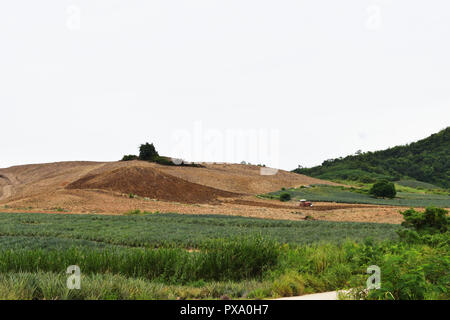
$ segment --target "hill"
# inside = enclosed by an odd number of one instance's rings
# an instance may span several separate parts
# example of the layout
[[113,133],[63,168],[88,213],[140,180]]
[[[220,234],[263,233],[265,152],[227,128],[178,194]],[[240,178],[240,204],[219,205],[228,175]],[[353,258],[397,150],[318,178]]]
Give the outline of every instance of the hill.
[[271,218],[285,218],[302,219],[301,215],[292,213],[293,206],[275,201],[275,205],[258,199],[256,195],[286,188],[312,184],[337,184],[279,169],[272,175],[261,175],[261,167],[252,165],[230,164],[204,164],[200,167],[186,166],[168,166],[151,162],[134,160],[114,162],[64,162],[16,166],[0,170],[0,210],[17,211],[89,213],[122,214],[138,210],[149,212],[169,212],[205,214],[210,213],[238,215]]
[[310,168],[300,168],[293,170],[293,172],[327,180],[350,180],[359,181],[367,183],[373,182],[377,179],[387,179],[391,181],[406,180],[411,179],[431,184],[445,188],[450,188],[450,127],[447,128],[424,139],[407,145],[393,147],[382,151],[368,152],[356,155],[351,155],[344,158],[331,159],[323,162],[322,165]]
[[187,203],[204,203],[213,201],[220,197],[229,197],[236,196],[237,194],[189,182],[162,172],[154,168],[137,166],[129,166],[106,171],[96,174],[89,174],[67,185],[65,189],[94,189],[107,190],[154,199]]

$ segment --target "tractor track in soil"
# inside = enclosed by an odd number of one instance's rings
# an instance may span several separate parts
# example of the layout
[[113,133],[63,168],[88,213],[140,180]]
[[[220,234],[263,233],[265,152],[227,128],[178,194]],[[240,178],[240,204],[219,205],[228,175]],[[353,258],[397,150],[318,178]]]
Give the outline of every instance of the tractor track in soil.
[[[0,180],[4,180],[8,184],[2,187],[2,192],[0,196],[0,200],[3,200],[8,198],[12,196],[13,182],[10,177],[6,176],[7,175],[0,174]],[[14,178],[13,180],[15,180]]]

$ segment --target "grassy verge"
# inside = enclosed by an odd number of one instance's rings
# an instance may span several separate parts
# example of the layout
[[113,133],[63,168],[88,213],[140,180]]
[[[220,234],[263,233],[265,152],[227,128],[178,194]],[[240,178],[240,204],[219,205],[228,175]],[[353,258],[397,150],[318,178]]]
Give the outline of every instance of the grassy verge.
[[[442,233],[423,235],[403,227],[402,238],[390,236],[401,227],[373,224],[323,223],[315,221],[290,222],[215,216],[153,215],[115,217],[72,215],[0,214],[0,230],[4,235],[0,237],[0,299],[217,299],[225,295],[235,299],[266,299],[343,289],[356,288],[353,298],[362,296],[368,275],[366,271],[368,266],[377,265],[381,268],[382,287],[363,299],[449,299],[450,272],[450,237],[446,226],[439,229]],[[71,265],[78,265],[81,270],[81,290],[69,290],[66,286],[66,268]],[[422,213],[412,212],[408,217],[409,225],[422,226]],[[177,242],[181,235],[196,237]],[[197,250],[185,250],[194,242]],[[368,240],[370,232],[380,237]],[[165,236],[164,242],[160,242],[159,236]],[[319,234],[319,238],[313,237],[314,231]],[[435,212],[430,209],[428,219]],[[442,224],[448,220],[440,217]],[[381,241],[383,234],[388,240]]]
[[[308,245],[280,245],[277,249],[277,257],[274,264],[267,264],[264,270],[236,277],[233,272],[241,273],[242,262],[234,264],[230,249],[225,249],[220,263],[208,264],[200,261],[197,269],[195,265],[184,266],[179,264],[186,258],[179,253],[170,260],[165,253],[157,255],[162,259],[157,261],[151,260],[136,261],[128,255],[123,262],[112,260],[108,261],[117,264],[105,269],[102,261],[106,262],[100,250],[96,253],[91,250],[90,255],[82,258],[69,251],[62,256],[73,256],[71,261],[59,258],[51,253],[28,254],[14,253],[15,258],[32,268],[23,268],[22,264],[11,263],[11,257],[2,260],[3,269],[0,273],[0,299],[7,299],[206,299],[215,299],[225,295],[237,299],[255,299],[274,298],[343,289],[364,287],[367,277],[366,270],[369,265],[379,265],[382,271],[382,288],[380,292],[381,298],[408,299],[449,299],[449,276],[450,264],[448,246],[442,246],[386,242],[376,243],[370,242],[357,244],[349,242],[340,245],[330,244]],[[65,285],[67,277],[64,273],[67,263],[78,263],[82,269],[81,290],[68,290]],[[251,258],[244,264],[261,267],[259,261]],[[180,270],[167,277],[169,270]],[[128,269],[136,262],[138,269]],[[220,275],[215,281],[211,274]],[[207,272],[194,272],[199,269]],[[146,265],[150,261],[156,264]]]
[[202,251],[192,252],[179,248],[146,249],[142,248],[118,248],[103,250],[96,248],[74,247],[63,250],[45,249],[0,249],[0,273],[17,272],[36,272],[40,271],[53,272],[61,271],[71,265],[77,265],[87,274],[104,273],[111,273],[131,277],[137,277],[169,283],[184,283],[188,281],[207,280],[239,280],[249,278],[259,278],[265,270],[269,269],[277,263],[279,253],[278,247],[274,242],[258,238],[244,238],[232,241],[217,240],[205,242]]
[[46,299],[44,300],[57,299],[113,300],[117,299],[138,300],[142,299],[157,300],[192,299],[219,299],[224,295],[235,298],[247,298],[249,293],[269,285],[255,280],[236,282],[231,281],[215,282],[199,282],[186,285],[176,285],[150,281],[140,278],[132,278],[114,274],[93,274],[81,276],[81,290],[68,290],[65,284],[68,277],[62,273],[44,272],[31,273],[27,272],[19,272],[15,273],[0,274],[0,299],[17,300]]

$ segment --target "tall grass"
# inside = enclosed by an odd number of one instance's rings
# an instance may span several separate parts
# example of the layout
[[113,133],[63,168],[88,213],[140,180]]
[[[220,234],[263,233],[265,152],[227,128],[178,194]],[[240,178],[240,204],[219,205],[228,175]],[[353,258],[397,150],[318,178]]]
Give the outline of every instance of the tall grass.
[[25,271],[16,273],[0,274],[0,300],[22,300],[41,299],[50,300],[57,299],[61,300],[74,299],[94,300],[131,299],[135,300],[144,299],[219,299],[224,295],[237,299],[248,298],[252,292],[259,292],[263,288],[270,288],[270,283],[253,280],[246,280],[238,282],[228,281],[217,281],[193,283],[188,285],[166,284],[141,278],[131,278],[119,275],[103,274],[81,275],[81,290],[69,290],[66,286],[67,276],[61,273],[45,272],[30,273]]
[[[54,250],[44,251],[1,251],[0,278],[0,299],[174,299],[178,297],[195,299],[218,298],[224,294],[234,298],[270,298],[353,288],[365,288],[367,277],[366,268],[371,265],[379,265],[382,273],[382,288],[372,293],[368,298],[381,299],[450,299],[450,265],[448,245],[440,246],[394,242],[375,243],[370,241],[359,243],[303,245],[277,245],[271,242],[250,240],[232,244],[220,241],[208,244],[202,252],[190,252],[180,249],[127,249],[122,251],[81,250],[76,248],[59,252]],[[82,271],[81,290],[68,290],[65,286],[66,279],[65,270],[68,264],[78,264]]]
[[233,241],[218,240],[207,242],[207,249],[197,252],[192,252],[179,248],[146,249],[142,248],[112,249],[105,250],[82,247],[73,247],[65,250],[25,249],[8,249],[0,251],[0,272],[63,272],[69,265],[78,265],[84,274],[106,273],[117,274],[130,277],[140,277],[152,280],[158,280],[170,283],[183,283],[200,280],[236,280],[261,277],[263,272],[275,266],[278,259],[278,248],[275,242],[258,238],[243,238]]
[[[0,214],[0,299],[132,299],[219,298],[223,293],[233,298],[268,298],[352,288],[364,288],[367,277],[366,270],[369,265],[381,266],[383,288],[367,298],[384,298],[386,294],[395,299],[448,299],[450,282],[449,232],[442,233],[414,241],[398,240],[378,241],[381,236],[388,238],[399,227],[375,224],[268,221],[256,219],[201,216],[162,215],[123,217],[41,215],[36,214]],[[66,270],[69,265],[79,265],[82,273],[82,289],[69,291],[66,287]],[[166,235],[166,239],[175,239],[179,236],[197,236],[179,243],[173,242],[165,247],[154,248],[158,235]],[[324,233],[330,242],[319,241],[313,244],[301,244],[301,238],[323,240]],[[279,238],[291,240],[283,244],[270,240],[275,233]],[[375,240],[361,240],[370,234],[372,230],[377,230]],[[194,242],[196,250],[186,250]],[[141,248],[127,245],[144,244]],[[348,242],[341,240],[350,234]],[[218,237],[222,239],[205,240]]]

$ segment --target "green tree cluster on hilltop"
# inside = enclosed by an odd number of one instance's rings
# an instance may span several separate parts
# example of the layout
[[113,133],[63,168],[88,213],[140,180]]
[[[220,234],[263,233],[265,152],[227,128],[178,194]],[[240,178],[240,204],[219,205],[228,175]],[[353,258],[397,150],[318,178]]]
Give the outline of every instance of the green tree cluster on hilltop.
[[411,178],[446,188],[450,188],[450,127],[449,127],[424,139],[407,145],[398,146],[381,151],[360,153],[342,158],[332,159],[324,161],[322,165],[310,168],[296,168],[294,172],[328,180],[353,180],[368,183],[375,182],[376,180],[385,179],[391,181],[396,181],[402,178]]
[[146,142],[145,144],[141,144],[139,148],[139,156],[130,154],[131,155],[124,155],[121,161],[129,161],[138,160],[159,163],[157,164],[173,166],[175,165],[197,167],[204,167],[199,164],[186,162],[181,159],[175,159],[168,157],[164,156],[160,156],[155,147],[153,143]]

